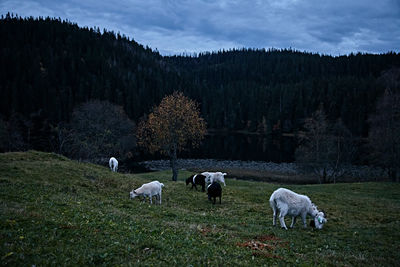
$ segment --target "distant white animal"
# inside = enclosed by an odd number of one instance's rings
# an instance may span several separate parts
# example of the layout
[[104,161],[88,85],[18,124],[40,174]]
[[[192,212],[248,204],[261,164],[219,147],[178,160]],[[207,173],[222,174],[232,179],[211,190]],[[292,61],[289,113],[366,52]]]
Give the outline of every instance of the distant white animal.
[[292,228],[296,220],[296,216],[301,216],[303,223],[304,227],[307,226],[306,222],[306,218],[307,214],[313,218],[315,227],[318,229],[322,229],[323,225],[327,222],[326,216],[324,212],[318,211],[317,207],[315,206],[307,196],[298,194],[290,190],[284,188],[280,188],[273,192],[269,200],[270,205],[273,211],[273,225],[276,226],[276,214],[278,210],[280,211],[279,218],[280,223],[282,228],[288,229],[287,228],[284,221],[284,217],[288,215],[292,217],[292,222],[290,227]]
[[109,161],[109,166],[111,170],[111,171],[116,172],[117,172],[118,168],[118,162],[116,158],[112,157],[111,157]]
[[130,193],[130,198],[132,199],[138,196],[142,196],[144,197],[143,201],[145,201],[146,197],[149,197],[151,205],[152,203],[152,197],[155,196],[159,199],[159,204],[161,205],[162,186],[163,188],[165,184],[158,182],[160,181],[152,181],[152,182],[144,184],[136,190],[132,190]]
[[227,173],[217,172],[203,172],[202,175],[206,176],[206,178],[205,180],[207,184],[211,184],[215,181],[220,182],[224,184],[224,186],[226,186],[224,176],[228,174]]

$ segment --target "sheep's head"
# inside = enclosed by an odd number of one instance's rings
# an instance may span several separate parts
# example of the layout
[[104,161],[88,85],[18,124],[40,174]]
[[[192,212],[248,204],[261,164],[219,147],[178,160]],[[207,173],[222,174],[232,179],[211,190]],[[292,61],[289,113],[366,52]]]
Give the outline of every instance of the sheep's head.
[[190,182],[192,178],[192,176],[186,179],[186,184],[187,186]]
[[132,190],[130,193],[130,199],[132,199],[138,196],[138,194],[134,191],[136,190]]
[[227,173],[217,172],[216,171],[216,176],[222,181],[224,181],[224,176],[228,174]]
[[324,224],[327,222],[326,216],[324,212],[318,212],[316,216],[314,218],[314,223],[310,224],[315,226],[315,228],[320,229],[322,229]]

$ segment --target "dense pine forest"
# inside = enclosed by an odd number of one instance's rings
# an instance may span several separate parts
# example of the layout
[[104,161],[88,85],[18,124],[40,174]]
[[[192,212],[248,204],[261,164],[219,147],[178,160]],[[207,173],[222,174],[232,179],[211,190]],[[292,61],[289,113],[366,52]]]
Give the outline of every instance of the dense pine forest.
[[[158,52],[143,46],[123,35],[98,28],[81,28],[71,22],[53,18],[21,18],[8,15],[0,19],[0,111],[3,131],[10,130],[19,136],[10,137],[23,143],[25,149],[56,150],[53,143],[60,141],[56,133],[57,126],[71,121],[72,112],[78,105],[94,99],[105,100],[122,107],[130,119],[136,124],[166,95],[178,90],[198,102],[203,116],[209,129],[252,132],[262,134],[293,133],[303,129],[305,119],[322,106],[329,121],[341,120],[354,136],[367,137],[369,129],[368,117],[375,112],[377,99],[384,94],[386,86],[383,77],[385,72],[400,67],[400,54],[389,52],[385,54],[353,54],[335,57],[284,49],[237,49],[226,51],[207,52],[189,56],[161,56]],[[2,145],[2,150],[19,149]]]

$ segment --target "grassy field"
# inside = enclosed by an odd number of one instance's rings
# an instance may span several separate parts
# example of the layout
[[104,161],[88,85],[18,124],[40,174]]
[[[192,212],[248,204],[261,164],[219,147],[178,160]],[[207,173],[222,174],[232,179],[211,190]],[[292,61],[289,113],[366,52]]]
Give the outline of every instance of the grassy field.
[[[279,185],[269,183],[227,179],[227,186],[223,188],[222,205],[212,205],[207,199],[206,194],[186,187],[183,180],[192,173],[184,171],[179,172],[179,182],[170,182],[171,172],[158,172],[138,174],[111,173],[106,167],[72,161],[58,155],[30,151],[25,153],[12,153],[0,154],[0,249],[1,265],[151,265],[220,266],[304,265],[324,265],[339,266],[360,265],[395,266],[400,264],[400,185],[391,183],[366,183],[318,185],[284,185],[296,192],[306,194],[328,214],[328,221],[323,230],[303,229],[299,223],[287,231],[272,226],[272,213],[268,203],[269,196]],[[165,184],[162,205],[151,205],[127,198],[131,189],[151,180],[159,180]]]

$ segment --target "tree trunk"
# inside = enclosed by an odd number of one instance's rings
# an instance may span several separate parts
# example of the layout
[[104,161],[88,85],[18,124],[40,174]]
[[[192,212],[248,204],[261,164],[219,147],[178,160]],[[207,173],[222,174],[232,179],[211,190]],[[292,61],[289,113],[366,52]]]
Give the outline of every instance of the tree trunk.
[[327,174],[326,169],[324,166],[323,173],[323,177],[322,182],[325,184],[327,181]]
[[174,146],[174,147],[170,154],[170,164],[172,171],[172,181],[177,181],[178,171],[176,161],[177,163],[177,153],[176,146]]
[[396,168],[389,168],[389,178],[391,178],[392,182],[399,182],[399,176],[398,172]]

